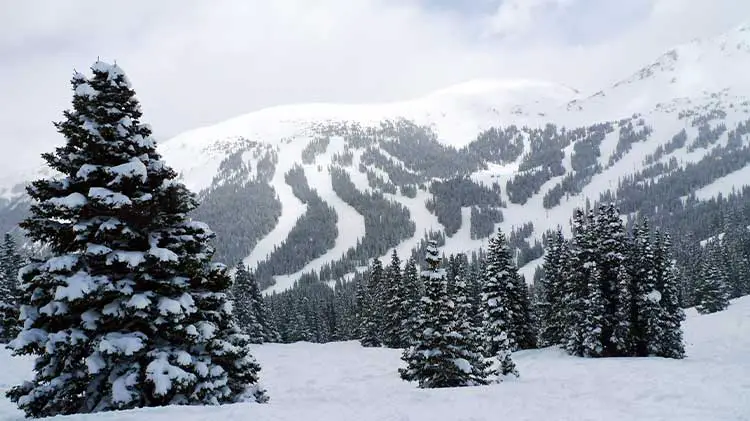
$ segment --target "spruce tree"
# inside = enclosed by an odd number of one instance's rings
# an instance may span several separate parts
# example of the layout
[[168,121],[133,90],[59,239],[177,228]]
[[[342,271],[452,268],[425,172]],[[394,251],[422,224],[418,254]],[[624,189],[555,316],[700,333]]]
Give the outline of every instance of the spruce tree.
[[707,243],[705,251],[699,279],[695,289],[695,302],[697,311],[702,314],[707,314],[721,311],[727,308],[729,304],[729,295],[726,280],[726,276],[722,267],[721,249],[717,241]]
[[497,234],[490,242],[488,249],[483,288],[483,303],[486,311],[497,314],[492,317],[494,323],[502,321],[502,328],[507,334],[511,351],[534,348],[536,340],[536,335],[533,329],[531,313],[531,306],[528,288],[523,277],[519,274],[503,232],[499,230]]
[[539,299],[542,309],[538,313],[540,326],[539,345],[544,347],[563,343],[565,332],[565,308],[563,300],[566,279],[564,270],[567,259],[567,247],[560,227],[559,228],[549,241],[547,251],[544,257],[543,270],[544,275],[540,284]]
[[385,301],[383,343],[386,347],[395,348],[402,348],[407,346],[407,342],[404,341],[407,336],[404,330],[404,321],[408,319],[409,315],[409,300],[408,293],[401,269],[401,262],[394,248],[392,255],[391,262],[387,269],[385,276],[386,287],[385,296]]
[[233,306],[234,310],[233,313],[238,326],[248,336],[251,343],[259,344],[264,342],[263,327],[258,320],[254,303],[254,297],[252,291],[254,285],[257,285],[251,274],[241,261],[236,265],[235,277],[232,289]]
[[742,221],[737,212],[730,208],[725,216],[724,227],[724,235],[721,241],[724,255],[724,266],[727,277],[730,298],[736,298],[750,293],[750,261],[744,250],[750,242],[750,234],[746,226]]
[[657,230],[655,235],[656,241],[654,249],[655,279],[655,286],[659,294],[660,315],[656,318],[655,328],[649,350],[650,354],[667,358],[683,358],[685,354],[681,324],[685,319],[685,314],[680,306],[679,297],[679,283],[676,270],[673,263],[670,252],[671,246],[671,241],[668,234],[663,235]]
[[483,280],[485,267],[483,259],[476,259],[472,264],[472,266],[469,272],[468,287],[469,300],[471,305],[470,309],[470,313],[473,325],[481,332],[481,328],[483,319],[482,290],[483,286]]
[[417,329],[414,344],[405,350],[401,359],[406,362],[406,367],[399,369],[400,377],[407,381],[417,381],[421,388],[457,387],[486,384],[486,373],[483,368],[483,362],[472,349],[465,336],[461,335],[455,311],[456,304],[448,294],[448,284],[446,271],[439,267],[441,262],[436,242],[430,241],[428,246],[426,259],[427,267],[421,274],[425,287],[425,293],[421,301],[421,315]]
[[355,319],[354,336],[359,339],[363,338],[365,328],[368,324],[369,316],[369,305],[367,293],[367,284],[364,277],[360,277],[354,279],[355,285]]
[[594,313],[602,311],[601,300],[596,297],[599,282],[595,259],[596,247],[596,240],[592,235],[593,213],[584,214],[583,210],[576,208],[573,219],[573,237],[570,245],[569,254],[566,260],[567,264],[564,270],[566,280],[563,294],[565,335],[563,345],[570,354],[580,356],[589,356],[594,351],[601,352],[601,347],[591,343],[596,340],[596,335],[601,329]]
[[660,304],[661,294],[657,289],[656,283],[657,267],[655,257],[650,238],[650,231],[647,218],[634,227],[629,256],[630,284],[629,290],[630,298],[630,330],[629,341],[632,354],[636,356],[649,356],[651,345],[655,343],[655,339],[658,321],[662,317]]
[[260,290],[260,286],[255,276],[250,275],[248,283],[248,298],[252,306],[252,310],[254,314],[254,318],[259,327],[260,337],[263,342],[280,342],[280,335],[267,307],[266,303]]
[[483,311],[483,326],[482,330],[485,356],[498,359],[501,366],[499,373],[503,375],[512,374],[518,375],[515,366],[510,357],[510,352],[518,348],[517,333],[514,329],[513,322],[515,321],[513,313],[514,307],[512,290],[516,284],[514,281],[517,276],[517,270],[512,260],[512,256],[502,231],[498,231],[497,235],[490,239],[487,255],[482,293]]
[[631,300],[629,290],[630,280],[626,260],[628,245],[626,232],[618,210],[614,204],[606,204],[599,207],[595,220],[594,236],[597,247],[594,256],[599,279],[599,291],[594,293],[592,297],[601,296],[604,312],[600,314],[601,320],[600,342],[603,348],[601,356],[621,356],[626,355],[630,352],[628,340],[629,334],[629,304]]
[[692,232],[688,232],[682,239],[681,245],[675,249],[682,257],[681,261],[679,265],[681,269],[681,283],[680,288],[681,294],[680,301],[683,308],[695,306],[696,302],[695,291],[700,280],[702,268],[702,258],[704,251],[699,240],[695,236]]
[[369,275],[364,300],[363,318],[361,320],[361,334],[360,343],[365,347],[380,347],[383,343],[383,322],[384,318],[383,314],[384,306],[384,273],[382,265],[379,259],[374,259]]
[[26,191],[33,200],[29,217],[20,224],[31,240],[47,244],[52,257],[30,263],[21,272],[23,330],[11,344],[15,355],[35,355],[34,379],[10,390],[7,394],[30,418],[174,404],[217,404],[249,400],[263,401],[267,398],[257,384],[259,367],[250,354],[248,340],[234,324],[227,294],[231,281],[225,266],[212,262],[211,232],[205,224],[188,219],[186,215],[198,206],[195,196],[176,180],[177,174],[160,159],[149,127],[140,122],[141,112],[136,96],[121,68],[97,61],[92,67],[93,77],[74,74],[72,108],[56,126],[67,143],[42,157],[59,176],[35,181]]
[[455,279],[454,277],[452,297],[454,301],[454,313],[456,320],[456,326],[453,332],[456,340],[456,347],[462,365],[466,371],[471,370],[471,379],[476,384],[486,384],[488,375],[492,374],[482,352],[482,341],[481,330],[474,324],[473,313],[468,281],[468,262],[464,254],[456,257]]
[[21,328],[19,320],[20,298],[20,290],[18,284],[18,273],[24,263],[16,245],[15,241],[10,233],[6,233],[0,254],[0,343],[7,343],[16,337]]
[[407,315],[402,323],[404,336],[402,339],[404,346],[411,346],[416,336],[416,330],[418,326],[418,321],[420,314],[421,299],[423,292],[422,284],[420,280],[415,258],[410,258],[406,263],[403,276],[406,286],[407,298],[403,303],[402,313]]

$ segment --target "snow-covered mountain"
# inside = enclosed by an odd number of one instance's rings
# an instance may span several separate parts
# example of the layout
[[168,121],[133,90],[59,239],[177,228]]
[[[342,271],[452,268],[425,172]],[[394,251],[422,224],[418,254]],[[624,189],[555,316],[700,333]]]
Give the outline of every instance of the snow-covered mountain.
[[[617,200],[625,213],[671,211],[695,198],[702,201],[750,184],[750,43],[750,26],[745,25],[711,39],[698,40],[677,47],[613,85],[589,95],[551,82],[524,80],[474,80],[407,101],[381,104],[309,104],[272,107],[184,133],[161,143],[160,150],[190,188],[200,193],[203,205],[198,214],[219,233],[218,256],[231,262],[241,259],[277,282],[271,290],[285,289],[305,273],[324,271],[324,281],[344,277],[373,257],[385,257],[393,249],[406,256],[428,235],[445,237],[445,254],[480,249],[494,229],[516,230],[528,280],[541,256],[534,244],[546,230],[566,225],[574,208],[600,199]],[[6,209],[18,209],[18,190],[5,185]],[[0,222],[7,223],[19,213],[0,212]]]

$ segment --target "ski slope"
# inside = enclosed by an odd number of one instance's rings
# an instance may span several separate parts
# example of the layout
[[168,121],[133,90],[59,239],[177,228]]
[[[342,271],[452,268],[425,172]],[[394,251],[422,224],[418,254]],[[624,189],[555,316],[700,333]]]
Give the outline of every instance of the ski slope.
[[[392,421],[493,421],[497,420],[528,421],[574,420],[579,421],[733,421],[750,420],[750,359],[746,356],[750,346],[750,296],[734,300],[728,310],[710,315],[698,315],[690,309],[684,326],[688,357],[683,360],[648,358],[583,359],[569,356],[556,348],[517,352],[514,356],[521,374],[521,378],[490,386],[452,389],[422,390],[399,379],[397,370],[401,363],[399,350],[363,348],[356,342],[320,344],[305,343],[260,345],[253,350],[263,368],[262,379],[271,397],[268,405],[240,404],[217,407],[167,407],[58,418],[67,421],[107,420],[112,421],[171,421],[177,419],[184,421],[234,420],[241,421],[352,421],[385,420]],[[7,350],[0,350],[0,392],[29,376],[31,365],[29,359],[9,357]],[[0,421],[21,420],[23,415],[5,398],[0,398]]]

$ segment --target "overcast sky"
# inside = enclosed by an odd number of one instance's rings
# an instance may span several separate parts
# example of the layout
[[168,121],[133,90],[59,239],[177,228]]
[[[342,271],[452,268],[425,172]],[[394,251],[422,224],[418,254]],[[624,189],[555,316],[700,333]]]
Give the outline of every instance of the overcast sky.
[[145,112],[144,121],[152,125],[158,139],[268,106],[304,102],[367,102],[406,99],[473,78],[522,77],[548,79],[586,91],[594,90],[625,76],[673,46],[695,38],[715,35],[750,19],[750,1],[740,0],[185,0],[75,1],[0,0],[0,166],[4,175],[62,140],[51,124],[71,102],[69,80],[74,69],[85,72],[95,59],[116,60],[132,80]]

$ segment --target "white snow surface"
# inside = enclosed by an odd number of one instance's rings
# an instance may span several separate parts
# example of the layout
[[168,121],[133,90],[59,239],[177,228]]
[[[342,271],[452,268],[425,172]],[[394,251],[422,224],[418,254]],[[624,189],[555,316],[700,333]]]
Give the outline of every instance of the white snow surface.
[[[450,389],[423,390],[400,379],[396,370],[402,365],[399,350],[361,347],[357,342],[274,344],[255,345],[252,352],[262,366],[261,379],[271,398],[268,404],[238,404],[215,407],[168,407],[53,418],[68,421],[92,421],[106,418],[111,421],[168,420],[197,421],[222,419],[240,421],[359,420],[458,421],[493,421],[499,419],[519,421],[573,420],[578,421],[738,421],[750,419],[750,360],[746,357],[750,344],[750,296],[733,301],[728,310],[710,315],[699,315],[690,308],[684,327],[688,357],[683,360],[652,358],[615,358],[587,359],[568,356],[557,347],[513,353],[521,377],[493,385]],[[11,357],[7,349],[0,349],[0,421],[21,421],[22,413],[4,397],[4,390],[30,377],[32,362],[28,357]],[[149,370],[159,386],[165,387],[167,380],[182,377],[184,373],[162,360],[157,360]]]

